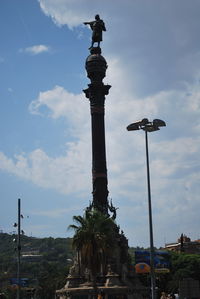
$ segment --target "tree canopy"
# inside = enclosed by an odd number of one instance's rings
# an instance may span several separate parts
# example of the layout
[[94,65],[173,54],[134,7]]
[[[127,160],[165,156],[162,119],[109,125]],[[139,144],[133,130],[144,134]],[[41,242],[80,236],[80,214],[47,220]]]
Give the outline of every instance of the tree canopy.
[[77,251],[79,252],[81,263],[86,268],[90,270],[91,274],[94,278],[98,272],[103,268],[106,263],[106,261],[109,256],[111,252],[115,247],[115,232],[116,224],[111,218],[104,214],[96,210],[86,211],[83,217],[81,216],[74,216],[73,219],[76,223],[76,225],[70,225],[69,228],[75,231],[72,244]]

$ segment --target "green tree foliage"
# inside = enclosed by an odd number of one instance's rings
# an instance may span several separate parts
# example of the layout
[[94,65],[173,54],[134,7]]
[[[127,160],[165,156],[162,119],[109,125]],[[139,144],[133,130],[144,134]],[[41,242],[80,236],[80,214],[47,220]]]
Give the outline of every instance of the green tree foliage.
[[[42,257],[37,261],[28,261],[21,258],[21,277],[25,277],[29,278],[30,286],[37,287],[40,298],[50,299],[55,297],[55,290],[64,286],[70,265],[70,260],[72,260],[74,253],[72,249],[72,238],[39,238],[29,237],[25,235],[21,237],[22,257],[24,252],[35,252]],[[7,293],[7,298],[15,299],[16,289],[9,285],[9,278],[16,277],[17,267],[17,252],[15,251],[16,243],[12,241],[16,238],[16,235],[12,235],[3,233],[0,233],[0,293],[2,290]],[[23,294],[24,289],[22,289]]]
[[[160,291],[164,291],[167,293],[177,293],[178,291],[179,285],[179,281],[180,281],[186,278],[191,278],[200,281],[200,254],[192,254],[182,253],[170,252],[170,259],[171,263],[170,272],[168,273],[156,273],[156,285]],[[138,274],[137,276],[143,284],[143,285],[148,286],[150,285],[150,278],[149,274]],[[132,257],[133,262],[134,260],[134,252],[139,249],[141,250],[145,248],[135,248],[131,247],[129,251]]]
[[200,281],[200,256],[199,254],[195,254],[179,253],[172,252],[171,255],[171,271],[169,275],[168,276],[168,281],[166,285],[166,287],[169,291],[173,292],[178,290],[179,282],[179,281],[184,279],[185,278],[192,278]]
[[[25,236],[21,236],[22,249],[22,253],[26,251],[38,251],[42,258],[36,262],[28,262],[22,259],[21,266],[21,276],[30,278],[30,281],[35,281],[33,285],[37,285],[39,298],[52,299],[55,297],[55,290],[63,287],[66,281],[66,277],[70,266],[69,262],[75,253],[72,249],[72,241],[75,248],[82,252],[82,256],[83,260],[87,266],[96,264],[94,271],[99,271],[101,263],[105,263],[106,259],[115,248],[115,231],[116,225],[112,220],[104,215],[94,212],[83,217],[79,216],[73,217],[77,225],[69,226],[75,230],[75,234],[74,239],[66,238],[37,238]],[[178,291],[179,281],[185,278],[192,278],[200,281],[200,254],[177,253],[171,252],[171,266],[170,273],[166,274],[156,274],[156,283],[160,290],[169,293]],[[16,243],[12,241],[17,236],[0,232],[0,291],[6,292],[7,298],[14,299],[16,294],[16,289],[9,285],[9,278],[16,277],[17,265],[17,252],[15,251]],[[150,282],[148,274],[138,275],[144,285],[149,286]],[[130,248],[129,252],[132,257],[134,263],[134,251],[141,248],[136,248]],[[91,258],[87,258],[88,253]],[[92,262],[96,259],[97,263]]]
[[74,230],[75,234],[73,240],[73,246],[79,253],[82,265],[89,269],[92,277],[93,282],[95,282],[97,273],[100,272],[102,266],[104,267],[107,259],[115,247],[115,231],[116,225],[112,219],[107,216],[96,210],[86,211],[85,216],[74,216],[73,219],[78,225],[70,225],[69,228]]

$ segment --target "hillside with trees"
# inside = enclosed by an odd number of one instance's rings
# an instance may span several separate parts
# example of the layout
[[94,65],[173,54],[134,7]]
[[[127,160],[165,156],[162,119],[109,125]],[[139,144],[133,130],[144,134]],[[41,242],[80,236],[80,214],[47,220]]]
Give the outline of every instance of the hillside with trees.
[[[72,245],[71,247],[72,239],[68,238],[36,238],[21,235],[21,277],[28,278],[29,283],[29,287],[34,287],[38,288],[41,298],[54,298],[55,289],[63,287],[73,256]],[[6,293],[10,294],[10,298],[15,298],[13,297],[14,288],[10,286],[10,278],[17,278],[17,260],[16,241],[15,243],[16,236],[4,233],[0,233],[0,240],[0,292],[6,290]],[[45,296],[42,295],[44,291]]]
[[[29,282],[29,286],[37,289],[38,298],[52,299],[54,298],[55,290],[63,287],[66,282],[66,277],[71,266],[74,253],[72,246],[72,238],[55,238],[50,237],[46,238],[40,238],[30,237],[23,235],[21,239],[22,248],[21,252],[22,257],[21,262],[21,277],[28,278]],[[174,293],[178,291],[179,281],[185,278],[191,278],[200,281],[200,254],[191,254],[170,252],[171,262],[170,273],[156,273],[156,284],[160,291],[165,291],[168,293]],[[10,283],[10,278],[16,277],[17,269],[17,258],[16,243],[13,241],[17,236],[0,232],[0,293],[3,292],[7,294],[7,298],[14,299],[16,292],[16,288],[12,287]],[[145,286],[149,286],[150,282],[149,274],[137,274],[138,278],[142,281]],[[132,268],[134,272],[134,254],[135,250],[142,250],[143,248],[136,247],[136,248],[131,247],[129,251],[132,258]]]

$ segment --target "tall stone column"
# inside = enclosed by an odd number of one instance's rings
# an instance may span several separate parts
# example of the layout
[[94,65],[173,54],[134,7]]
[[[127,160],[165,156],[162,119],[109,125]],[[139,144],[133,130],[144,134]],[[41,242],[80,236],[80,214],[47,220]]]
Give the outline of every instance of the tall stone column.
[[[105,59],[101,54],[100,42],[102,41],[102,31],[106,30],[103,21],[96,14],[95,21],[83,23],[90,26],[93,32],[92,37],[92,44],[90,48],[90,54],[86,60],[86,67],[87,75],[91,82],[88,84],[88,88],[83,91],[90,102],[92,141],[92,168],[93,198],[92,204],[89,208],[94,208],[108,216],[108,211],[113,212],[112,219],[116,219],[116,209],[112,204],[108,202],[108,185],[106,159],[105,132],[104,116],[105,112],[105,96],[109,94],[110,85],[104,85],[103,80],[106,75],[107,64]],[[116,239],[116,243],[111,254],[104,255],[104,265],[102,264],[103,271],[97,275],[97,283],[95,288],[88,280],[88,273],[79,258],[75,259],[74,263],[69,272],[66,285],[61,289],[56,291],[56,298],[63,299],[73,298],[75,299],[85,295],[89,299],[97,294],[102,295],[106,298],[110,297],[115,298],[119,297],[132,299],[134,298],[141,299],[140,291],[135,286],[135,278],[131,273],[131,267],[129,263],[128,252],[128,241],[122,231],[120,233],[120,228],[115,224],[113,228],[113,233]],[[96,48],[93,46],[95,42],[99,44]]]
[[90,102],[91,120],[92,140],[92,167],[93,195],[93,199],[92,206],[103,213],[108,215],[108,188],[106,160],[105,135],[104,115],[105,113],[105,95],[108,95],[111,85],[104,85],[103,80],[106,74],[107,62],[101,54],[101,47],[94,47],[89,50],[91,54],[87,57],[86,62],[86,67],[87,75],[91,82],[88,87],[84,92],[86,96]]

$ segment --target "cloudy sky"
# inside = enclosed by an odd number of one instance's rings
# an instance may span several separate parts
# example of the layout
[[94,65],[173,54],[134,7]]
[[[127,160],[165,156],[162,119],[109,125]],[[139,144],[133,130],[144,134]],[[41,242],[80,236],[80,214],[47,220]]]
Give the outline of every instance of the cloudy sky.
[[166,243],[175,241],[183,232],[193,239],[200,238],[199,224],[200,164],[200,37],[200,2],[183,0],[103,0],[99,1],[81,0],[0,0],[0,93],[1,97],[0,122],[0,195],[1,199],[0,220],[0,229],[6,232],[13,232],[12,223],[17,219],[17,199],[21,198],[24,217],[22,225],[26,235],[62,237],[72,236],[71,232],[67,231],[67,226],[72,223],[72,215],[82,215],[92,197],[91,168],[91,136],[89,103],[82,91],[89,83],[84,66],[90,44],[91,30],[82,22],[93,20],[96,13],[100,14],[107,27],[101,47],[108,64],[107,75],[103,82],[112,86],[106,100],[106,139],[109,188],[109,198],[118,209],[117,220],[129,240],[129,246],[149,246],[149,240],[145,148],[144,131],[128,132],[125,127],[136,120],[146,117],[150,119],[159,118],[165,120],[167,126],[159,131],[149,134],[149,144],[154,234],[154,242],[156,246],[162,246]]

